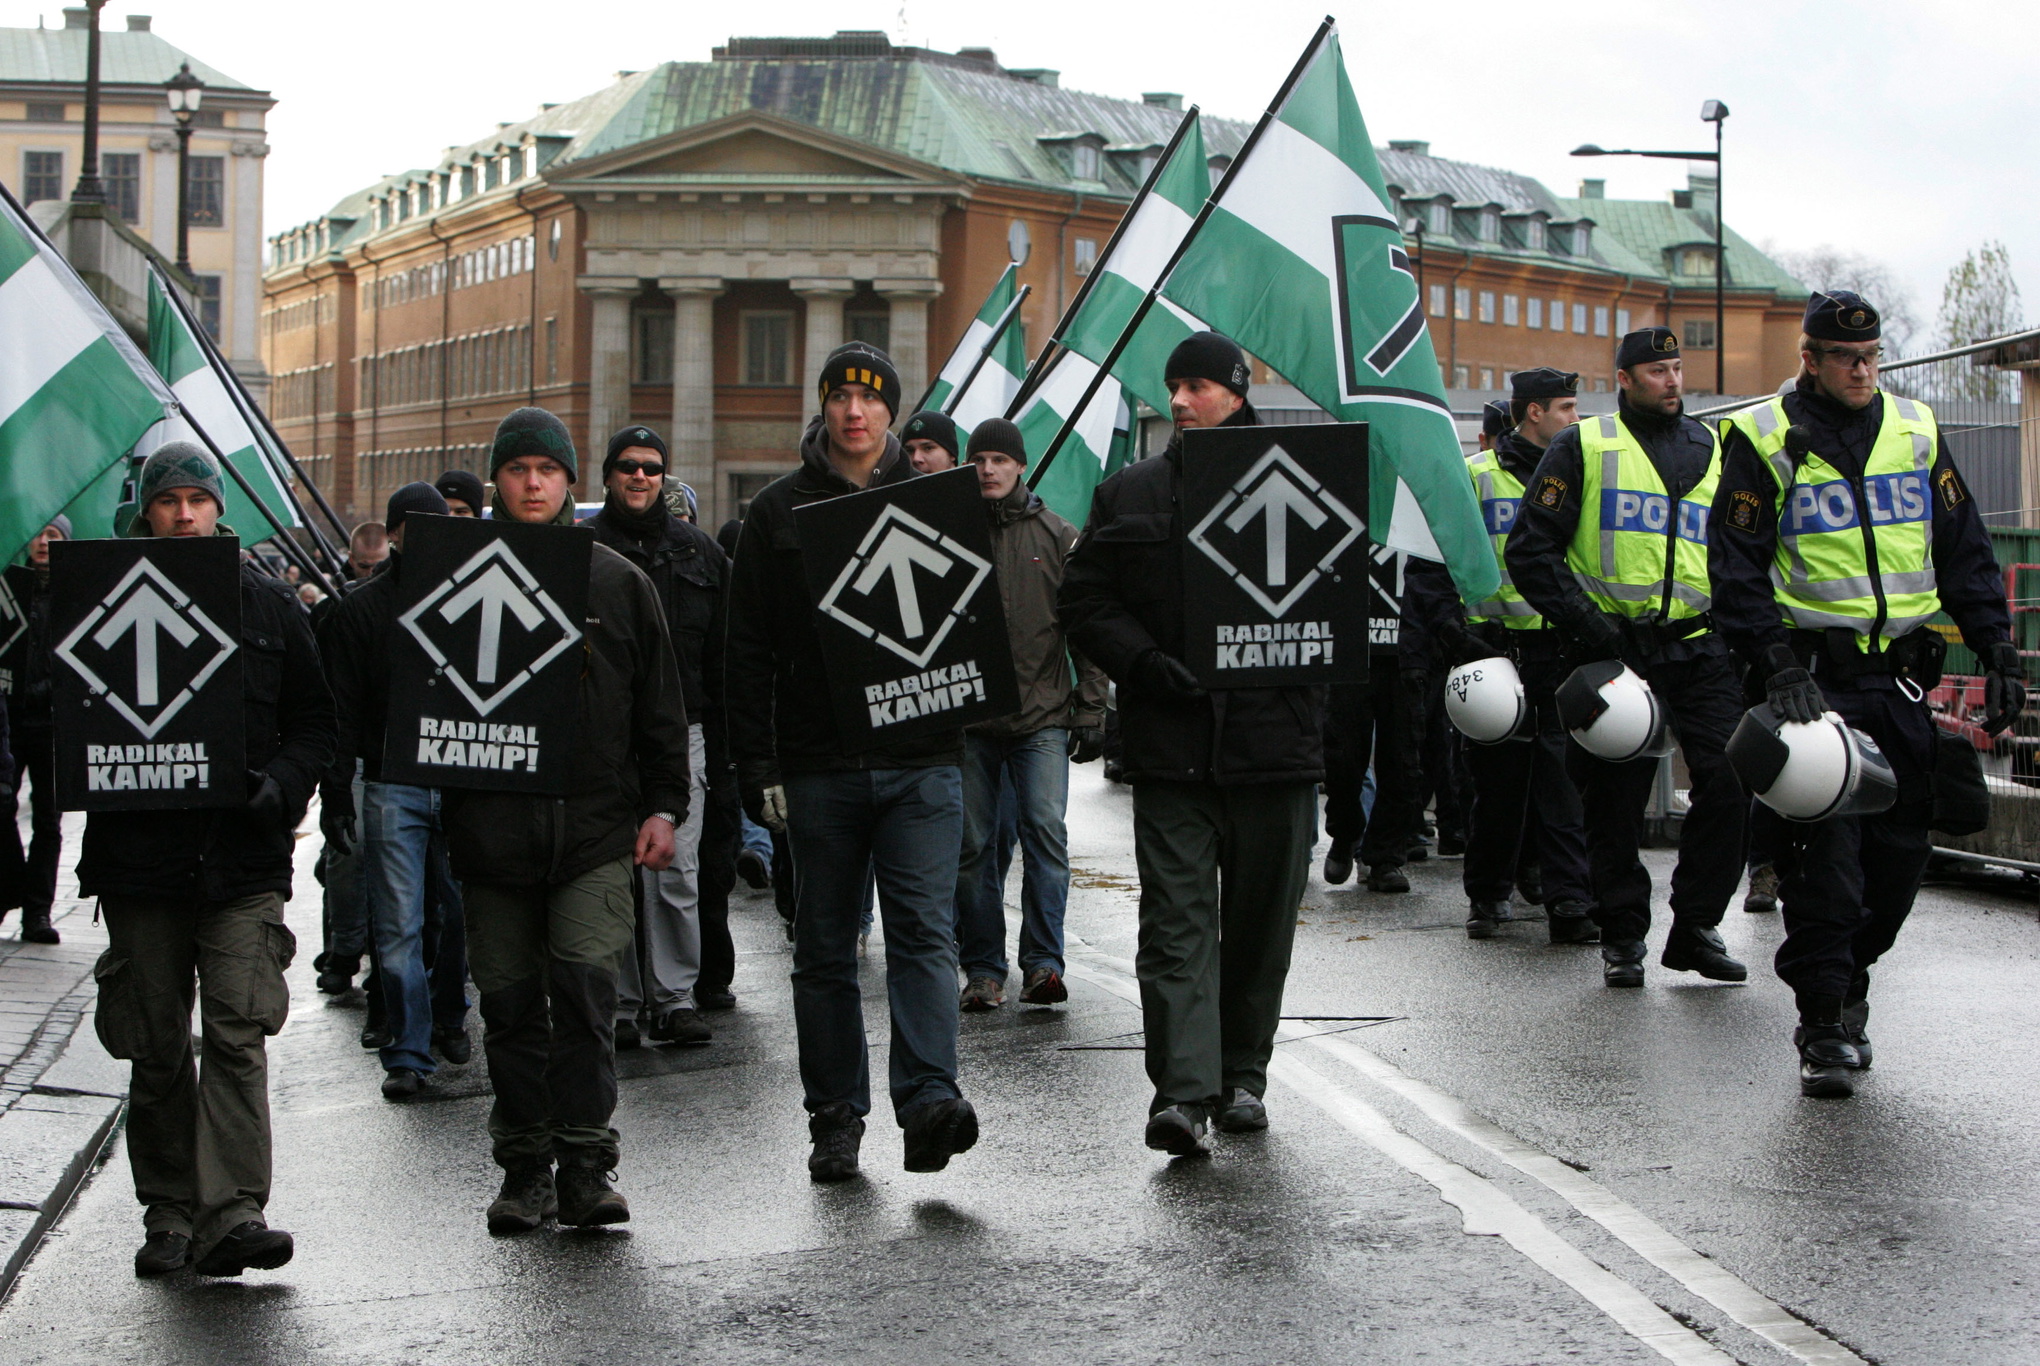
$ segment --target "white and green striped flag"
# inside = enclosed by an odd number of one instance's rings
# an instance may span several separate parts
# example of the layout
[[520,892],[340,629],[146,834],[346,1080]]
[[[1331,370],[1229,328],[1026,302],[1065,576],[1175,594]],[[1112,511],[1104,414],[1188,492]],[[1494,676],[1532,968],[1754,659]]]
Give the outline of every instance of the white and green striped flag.
[[[1002,416],[1017,393],[1027,367],[1023,331],[1016,316],[995,342],[992,335],[1017,295],[1017,265],[1009,263],[948,358],[922,407],[949,413],[966,434],[985,418]],[[958,393],[982,355],[984,362],[963,392]]]
[[174,400],[169,389],[68,263],[33,228],[10,195],[0,194],[0,554],[10,561],[43,526],[110,470],[120,470],[124,455],[151,426],[162,421]]
[[[1094,395],[1035,488],[1050,509],[1081,528],[1087,520],[1093,491],[1100,482],[1130,459],[1130,416],[1120,383],[1107,376]],[[1039,461],[1083,396],[1099,367],[1075,352],[1065,352],[1052,362],[1016,420],[1031,459]]]
[[1497,567],[1464,462],[1398,222],[1343,62],[1335,27],[1327,21],[1286,86],[1235,162],[1206,220],[1164,285],[1165,296],[1241,344],[1338,420],[1370,422],[1372,535],[1381,544],[1445,562],[1468,602],[1486,599],[1497,585]]

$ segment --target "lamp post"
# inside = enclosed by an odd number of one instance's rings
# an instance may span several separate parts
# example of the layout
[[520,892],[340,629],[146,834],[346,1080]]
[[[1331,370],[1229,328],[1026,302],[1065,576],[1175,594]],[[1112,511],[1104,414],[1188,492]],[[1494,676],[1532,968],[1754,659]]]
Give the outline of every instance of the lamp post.
[[99,14],[107,0],[85,0],[89,10],[82,152],[80,170],[71,198],[73,203],[104,203],[104,190],[99,174],[98,144],[100,92],[100,39]]
[[1725,395],[1725,215],[1723,211],[1722,141],[1723,123],[1729,115],[1729,108],[1720,100],[1710,99],[1703,104],[1701,119],[1714,125],[1715,147],[1713,151],[1670,151],[1623,149],[1604,149],[1594,144],[1584,144],[1570,153],[1577,157],[1632,155],[1654,158],[1712,162],[1716,172],[1714,227],[1715,247],[1715,348],[1717,361],[1716,392]]
[[189,277],[188,234],[189,149],[193,121],[201,103],[204,82],[192,74],[187,61],[165,84],[169,106],[176,122],[176,134],[178,138],[176,260],[177,269]]

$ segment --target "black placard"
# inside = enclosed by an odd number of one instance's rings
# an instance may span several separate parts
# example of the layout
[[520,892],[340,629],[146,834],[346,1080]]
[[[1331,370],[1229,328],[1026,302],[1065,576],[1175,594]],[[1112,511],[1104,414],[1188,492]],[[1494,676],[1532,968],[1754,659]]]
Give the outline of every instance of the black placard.
[[1393,655],[1399,652],[1404,580],[1408,555],[1370,542],[1370,650],[1375,655]]
[[855,753],[902,739],[997,718],[1017,710],[1019,701],[983,502],[974,470],[960,469],[799,507],[795,521],[844,748]]
[[239,541],[231,536],[53,542],[50,548],[55,784],[61,809],[95,811],[186,809],[239,806],[247,800]]
[[1206,688],[1360,682],[1367,677],[1370,629],[1367,423],[1196,429],[1186,432],[1182,454],[1185,661]]
[[414,515],[405,519],[403,562],[390,641],[390,684],[383,772],[385,781],[435,787],[560,795],[568,789],[577,722],[593,532],[581,527],[524,525],[513,521]]
[[30,609],[26,597],[25,577],[33,572],[27,565],[10,567],[0,574],[0,690],[12,697],[17,693],[17,680],[25,676],[27,663],[26,654],[33,646],[28,615]]

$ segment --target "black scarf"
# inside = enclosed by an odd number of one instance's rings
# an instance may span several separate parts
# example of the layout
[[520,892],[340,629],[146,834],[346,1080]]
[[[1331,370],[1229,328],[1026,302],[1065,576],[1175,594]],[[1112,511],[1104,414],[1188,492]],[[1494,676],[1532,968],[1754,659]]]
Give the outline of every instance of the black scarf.
[[655,496],[650,505],[642,512],[633,511],[614,490],[609,490],[605,495],[604,518],[626,535],[648,549],[664,537],[670,514],[661,496]]

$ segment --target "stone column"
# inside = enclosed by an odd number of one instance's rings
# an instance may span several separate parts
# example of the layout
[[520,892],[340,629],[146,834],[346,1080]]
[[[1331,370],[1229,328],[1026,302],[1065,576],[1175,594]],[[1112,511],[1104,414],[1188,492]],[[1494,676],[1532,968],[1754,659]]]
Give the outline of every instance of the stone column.
[[261,213],[264,160],[271,148],[264,142],[236,141],[230,147],[235,181],[232,205],[232,267],[227,281],[222,346],[238,372],[257,390],[258,399],[267,395],[268,377],[262,363],[258,332],[262,248]]
[[675,301],[673,358],[673,419],[668,439],[674,474],[694,488],[701,505],[700,523],[713,533],[719,522],[722,498],[715,471],[713,301],[725,291],[722,279],[714,277],[661,277],[658,287]]
[[844,342],[844,305],[854,288],[854,282],[848,279],[810,278],[795,278],[790,281],[791,289],[805,301],[805,344],[802,368],[796,378],[803,391],[812,395],[822,367],[828,355]]
[[[874,290],[888,302],[890,310],[890,353],[901,376],[903,392],[902,405],[912,404],[919,399],[928,381],[928,322],[929,306],[942,290],[941,281],[916,279],[874,280]],[[904,405],[899,414],[902,419],[910,414]]]
[[637,279],[628,277],[582,276],[576,281],[580,290],[592,298],[587,437],[581,448],[583,470],[594,480],[599,463],[591,467],[591,454],[598,461],[610,435],[630,419],[630,335],[631,303],[641,291]]

